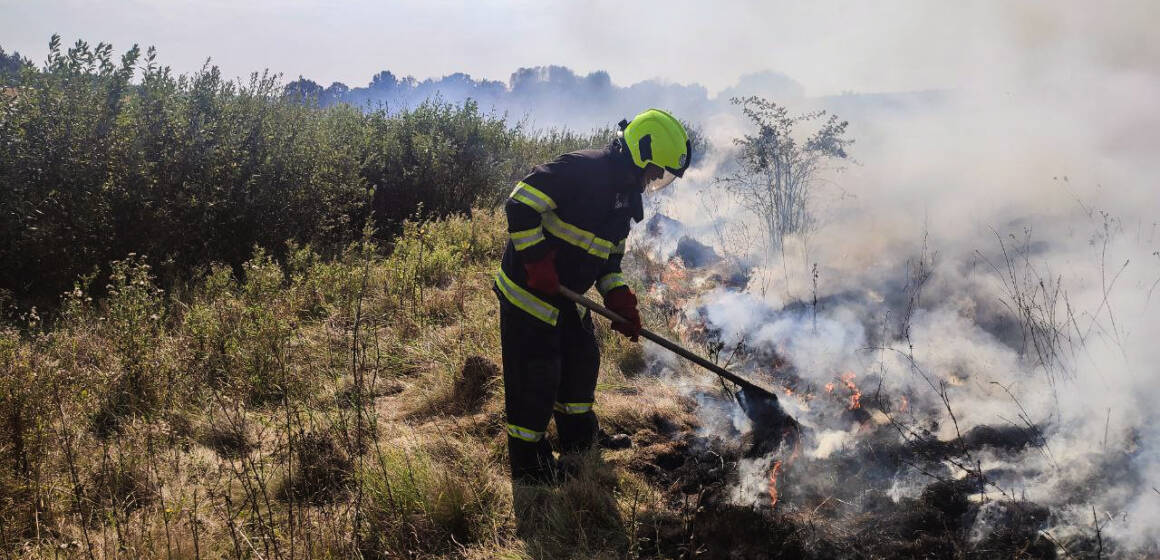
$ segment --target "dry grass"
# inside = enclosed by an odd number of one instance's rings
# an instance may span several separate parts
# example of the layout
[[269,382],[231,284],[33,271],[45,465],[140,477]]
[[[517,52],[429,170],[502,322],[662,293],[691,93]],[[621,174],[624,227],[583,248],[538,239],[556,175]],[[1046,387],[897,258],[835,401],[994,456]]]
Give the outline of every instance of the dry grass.
[[[60,316],[48,324],[35,319],[0,331],[0,548],[4,557],[35,558],[403,557],[408,558],[617,558],[641,556],[642,519],[676,515],[661,489],[624,467],[640,449],[591,454],[575,465],[577,477],[556,489],[511,488],[506,470],[496,306],[489,282],[505,238],[502,216],[480,211],[473,217],[410,225],[392,248],[356,244],[333,260],[323,260],[308,247],[293,247],[285,264],[258,252],[237,279],[228,268],[216,267],[174,293],[158,291],[143,260],[132,258],[119,264],[107,297],[94,302],[83,282],[66,297]],[[690,429],[695,424],[685,405],[664,385],[639,379],[644,359],[639,348],[600,328],[605,350],[598,404],[608,429],[656,438]]]

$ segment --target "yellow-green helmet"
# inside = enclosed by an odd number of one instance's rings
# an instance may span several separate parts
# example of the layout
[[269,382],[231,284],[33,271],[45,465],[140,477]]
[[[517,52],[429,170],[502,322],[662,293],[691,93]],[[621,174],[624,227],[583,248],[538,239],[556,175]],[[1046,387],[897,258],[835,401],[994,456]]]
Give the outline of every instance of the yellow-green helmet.
[[685,129],[680,121],[667,112],[653,108],[636,115],[631,121],[624,121],[620,123],[622,139],[635,165],[643,169],[651,163],[665,169],[667,181],[662,185],[654,186],[652,190],[662,187],[677,177],[682,177],[692,158],[692,147]]

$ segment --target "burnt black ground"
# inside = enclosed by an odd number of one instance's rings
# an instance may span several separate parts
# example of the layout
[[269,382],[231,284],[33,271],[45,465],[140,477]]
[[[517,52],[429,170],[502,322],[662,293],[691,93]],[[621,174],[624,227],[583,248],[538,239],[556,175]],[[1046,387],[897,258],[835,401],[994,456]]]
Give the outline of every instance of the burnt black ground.
[[[642,543],[639,556],[649,558],[1056,558],[1055,546],[1040,534],[1051,516],[1047,508],[1024,500],[982,497],[988,488],[986,472],[954,477],[945,461],[961,461],[963,451],[1014,450],[1036,445],[1028,431],[1003,427],[980,427],[953,441],[905,441],[891,425],[877,426],[859,435],[855,443],[824,459],[788,458],[806,433],[776,405],[760,408],[751,400],[747,411],[756,424],[752,432],[733,438],[706,437],[692,433],[675,434],[647,461],[638,462],[633,468],[666,488],[674,515],[658,514],[643,518],[637,534]],[[740,478],[739,463],[772,454],[786,462],[778,477],[779,502],[771,508],[768,496],[754,505],[737,505],[730,497]],[[914,497],[891,497],[890,490],[898,476],[921,469],[929,480]],[[986,515],[985,523],[975,524],[980,515]]]

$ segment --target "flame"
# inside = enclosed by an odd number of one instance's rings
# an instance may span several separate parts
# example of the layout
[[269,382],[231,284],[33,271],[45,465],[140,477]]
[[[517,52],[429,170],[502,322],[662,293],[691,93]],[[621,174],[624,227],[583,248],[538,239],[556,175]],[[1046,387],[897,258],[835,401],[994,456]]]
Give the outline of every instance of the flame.
[[787,468],[792,465],[800,454],[801,446],[801,441],[791,429],[787,428],[783,433],[783,437],[788,437],[792,434],[794,435],[793,444],[793,448],[789,456],[784,463],[780,460],[777,460],[772,463],[769,473],[769,485],[768,489],[771,501],[770,507],[775,507],[779,499],[778,482],[779,476],[783,468],[783,466]]
[[771,507],[775,506],[778,500],[778,486],[777,488],[778,476],[782,467],[782,461],[775,461],[772,466],[769,473],[769,493],[771,501]]
[[908,411],[909,407],[909,402],[908,398],[904,395],[900,396],[899,412],[904,413]]
[[836,385],[832,382],[828,382],[824,387],[826,392],[828,393],[832,393]]
[[841,381],[851,392],[849,403],[849,409],[854,410],[860,408],[860,400],[862,393],[853,380],[857,376],[852,372],[847,372],[841,375]]
[[787,397],[792,397],[805,404],[814,399],[816,395],[814,393],[807,390],[801,390],[800,388],[783,385],[779,387]]

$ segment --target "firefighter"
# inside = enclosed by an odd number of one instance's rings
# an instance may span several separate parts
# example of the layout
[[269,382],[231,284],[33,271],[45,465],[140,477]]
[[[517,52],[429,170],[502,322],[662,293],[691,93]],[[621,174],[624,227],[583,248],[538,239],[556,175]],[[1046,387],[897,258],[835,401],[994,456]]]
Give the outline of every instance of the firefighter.
[[568,153],[537,167],[516,185],[505,205],[509,237],[494,284],[498,296],[509,456],[513,480],[528,483],[549,483],[557,481],[557,464],[545,435],[550,419],[555,418],[561,454],[579,453],[594,446],[599,429],[593,406],[600,357],[590,312],[584,312],[557,293],[560,285],[582,294],[595,285],[606,306],[630,322],[612,324],[612,328],[636,342],[642,326],[636,298],[620,272],[631,222],[643,219],[642,194],[662,189],[686,171],[692,156],[688,135],[680,122],[667,112],[651,108],[628,121],[620,121],[617,137],[605,148]]

